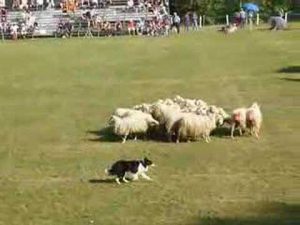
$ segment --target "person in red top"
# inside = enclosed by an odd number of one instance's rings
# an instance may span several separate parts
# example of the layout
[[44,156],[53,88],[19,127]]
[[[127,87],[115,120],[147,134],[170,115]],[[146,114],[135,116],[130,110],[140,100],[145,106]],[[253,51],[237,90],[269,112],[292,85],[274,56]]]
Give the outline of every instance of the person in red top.
[[127,28],[128,26],[128,31],[129,35],[135,35],[135,30],[136,32],[135,26],[135,22],[131,19],[129,22]]

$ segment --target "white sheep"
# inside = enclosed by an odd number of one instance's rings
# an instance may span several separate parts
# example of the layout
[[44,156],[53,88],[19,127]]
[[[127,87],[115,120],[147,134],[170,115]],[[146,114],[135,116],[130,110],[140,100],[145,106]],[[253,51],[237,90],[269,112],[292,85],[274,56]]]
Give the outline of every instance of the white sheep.
[[209,115],[205,116],[201,116],[191,113],[185,113],[173,126],[171,130],[175,132],[176,138],[176,143],[179,143],[180,140],[184,140],[188,141],[190,140],[194,140],[194,141],[202,137],[207,143],[210,142],[210,134],[212,130],[216,128],[216,121],[215,114],[210,113]]
[[262,121],[262,113],[261,113],[259,105],[255,102],[248,108],[240,108],[236,109],[232,112],[231,121],[231,138],[235,138],[234,137],[233,133],[235,128],[238,128],[239,130],[240,135],[242,135],[242,131],[246,131],[247,127],[250,131],[250,134],[253,135],[253,134],[258,138],[261,125]]
[[137,140],[137,134],[145,134],[150,126],[158,125],[159,123],[151,117],[144,117],[137,115],[133,115],[122,118],[114,115],[111,117],[110,124],[112,125],[114,134],[115,134],[122,137],[122,143],[125,143],[128,136],[128,135],[133,134],[134,136],[134,140]]
[[118,108],[114,111],[113,115],[117,116],[122,118],[135,113],[139,112],[141,111],[133,109],[125,108]]
[[239,128],[238,129],[241,137],[242,133],[242,131],[245,131],[246,129],[246,116],[247,108],[238,108],[232,111],[231,119],[230,124],[231,122],[231,138],[234,138],[234,132],[235,128]]
[[262,114],[260,108],[260,106],[255,102],[247,109],[246,116],[246,125],[250,130],[250,134],[256,136],[256,138],[259,138],[259,134],[262,122]]
[[157,104],[153,106],[152,114],[153,118],[157,120],[162,127],[164,127],[165,130],[168,137],[169,141],[171,141],[171,135],[172,137],[171,129],[173,125],[177,120],[181,118],[182,114],[176,106],[169,106],[161,104]]

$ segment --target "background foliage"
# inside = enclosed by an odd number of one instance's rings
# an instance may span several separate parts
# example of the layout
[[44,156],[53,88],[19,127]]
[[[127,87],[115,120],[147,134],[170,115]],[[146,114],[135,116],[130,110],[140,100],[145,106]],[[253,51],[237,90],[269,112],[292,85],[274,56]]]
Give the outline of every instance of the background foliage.
[[262,16],[262,18],[266,18],[272,15],[277,15],[285,11],[291,10],[295,5],[292,0],[255,0],[251,1],[229,0],[175,0],[170,2],[171,7],[171,11],[177,11],[180,15],[184,15],[187,11],[195,11],[201,15],[205,15],[208,23],[222,22],[219,20],[224,20],[224,15],[228,14],[232,16],[234,12],[238,11],[243,3],[250,2],[256,3],[260,8],[260,13]]

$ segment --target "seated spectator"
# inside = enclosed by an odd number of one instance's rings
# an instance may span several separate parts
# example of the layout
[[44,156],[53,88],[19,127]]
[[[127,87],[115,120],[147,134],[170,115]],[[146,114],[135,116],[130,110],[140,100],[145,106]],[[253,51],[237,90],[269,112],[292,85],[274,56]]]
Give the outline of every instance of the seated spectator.
[[98,6],[98,0],[91,0],[91,5],[93,8],[97,8]]
[[1,12],[0,10],[1,16],[1,23],[5,23],[7,20],[7,10],[5,8],[1,8]]
[[115,24],[115,33],[116,35],[120,35],[122,32],[123,27],[121,22],[119,21],[118,20]]
[[112,31],[110,22],[106,21],[105,21],[103,25],[104,35],[107,36],[112,36]]
[[134,1],[132,0],[128,0],[127,3],[127,7],[128,11],[134,11]]
[[44,4],[43,0],[36,0],[37,8],[37,10],[43,10],[43,2]]

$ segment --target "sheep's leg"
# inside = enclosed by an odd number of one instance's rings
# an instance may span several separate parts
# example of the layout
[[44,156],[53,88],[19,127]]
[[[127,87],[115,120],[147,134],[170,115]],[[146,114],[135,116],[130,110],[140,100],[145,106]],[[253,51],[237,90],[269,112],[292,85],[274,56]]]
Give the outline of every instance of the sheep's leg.
[[137,141],[137,135],[134,136],[134,141]]
[[231,138],[234,139],[234,133],[235,127],[235,123],[233,123],[231,127]]
[[207,138],[207,142],[208,144],[211,140],[209,133],[206,137]]
[[120,185],[121,184],[119,180],[119,178],[118,176],[115,180],[117,183],[118,184]]
[[254,134],[257,139],[259,139],[259,131],[256,127],[254,130]]
[[210,142],[210,139],[208,135],[205,135],[205,142],[208,143]]
[[127,138],[127,136],[126,134],[123,138],[122,136],[122,143],[125,143]]
[[125,177],[125,175],[122,179],[125,183],[129,183],[129,182]]
[[239,133],[241,137],[242,135],[242,129],[243,128],[239,127]]

